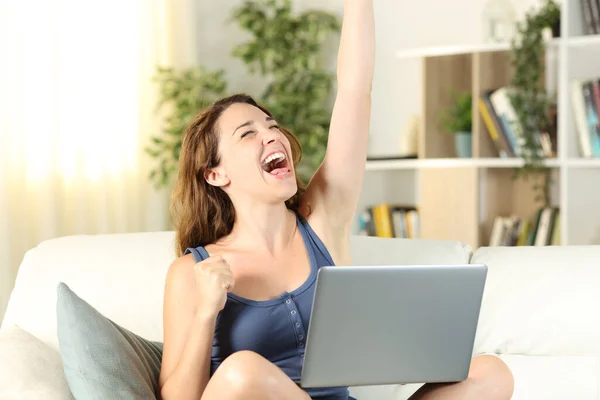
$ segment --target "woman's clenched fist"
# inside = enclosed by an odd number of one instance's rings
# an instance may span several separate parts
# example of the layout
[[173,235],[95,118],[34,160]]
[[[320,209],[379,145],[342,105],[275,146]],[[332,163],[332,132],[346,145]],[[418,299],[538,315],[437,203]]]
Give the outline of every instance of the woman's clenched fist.
[[229,264],[220,256],[212,256],[198,263],[194,267],[196,284],[198,296],[198,311],[217,314],[224,308],[227,297],[227,293],[233,289],[234,285],[233,275]]

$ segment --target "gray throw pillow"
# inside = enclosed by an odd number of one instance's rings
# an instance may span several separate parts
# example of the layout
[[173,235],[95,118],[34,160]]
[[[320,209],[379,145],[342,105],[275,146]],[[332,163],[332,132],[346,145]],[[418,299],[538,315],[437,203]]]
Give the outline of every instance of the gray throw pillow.
[[57,331],[60,353],[66,378],[72,394],[77,400],[108,399],[160,399],[158,384],[162,355],[162,344],[147,340],[116,324],[79,297],[64,283],[60,282],[57,287]]

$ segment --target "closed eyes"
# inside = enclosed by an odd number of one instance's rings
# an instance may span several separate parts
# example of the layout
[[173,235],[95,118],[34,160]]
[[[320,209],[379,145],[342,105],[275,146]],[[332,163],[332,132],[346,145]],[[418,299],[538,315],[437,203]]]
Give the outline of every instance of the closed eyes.
[[[245,132],[241,135],[241,138],[243,138],[248,135],[251,134],[256,133],[256,131],[254,130],[250,130]],[[279,127],[278,125],[274,125],[269,127],[271,129],[279,129]]]

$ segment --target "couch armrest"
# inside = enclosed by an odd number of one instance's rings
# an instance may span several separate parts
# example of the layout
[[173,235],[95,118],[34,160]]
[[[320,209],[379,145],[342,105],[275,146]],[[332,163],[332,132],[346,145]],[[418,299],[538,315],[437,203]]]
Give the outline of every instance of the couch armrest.
[[72,399],[62,367],[60,354],[55,350],[27,332],[16,326],[12,326],[4,329],[0,332],[0,397],[4,400],[18,399],[22,400],[35,399],[60,400],[68,400]]

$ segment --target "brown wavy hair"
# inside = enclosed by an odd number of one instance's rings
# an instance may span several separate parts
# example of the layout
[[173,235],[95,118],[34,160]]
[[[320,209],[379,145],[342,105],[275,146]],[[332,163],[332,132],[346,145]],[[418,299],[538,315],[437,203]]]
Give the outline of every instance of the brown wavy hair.
[[[245,103],[257,107],[271,117],[274,116],[263,106],[258,104],[252,97],[245,94],[235,94],[219,100],[200,112],[188,127],[183,138],[179,161],[178,175],[172,195],[170,208],[172,221],[175,227],[176,235],[175,243],[177,256],[181,256],[188,247],[206,246],[231,233],[235,219],[235,209],[227,193],[220,188],[209,184],[205,179],[205,172],[209,169],[218,166],[221,160],[218,150],[219,138],[217,123],[223,112],[231,105],[237,103]],[[280,131],[287,137],[291,146],[293,163],[296,168],[301,159],[302,153],[301,145],[293,133],[281,126]],[[297,193],[285,202],[287,207],[297,213],[305,188],[296,172]]]

